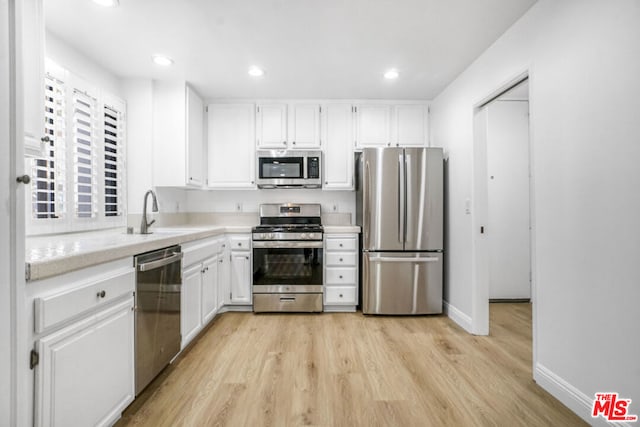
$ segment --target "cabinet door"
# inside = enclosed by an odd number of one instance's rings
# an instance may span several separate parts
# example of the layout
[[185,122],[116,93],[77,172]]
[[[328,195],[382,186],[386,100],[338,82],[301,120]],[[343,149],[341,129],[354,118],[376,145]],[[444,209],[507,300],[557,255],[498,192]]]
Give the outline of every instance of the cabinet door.
[[111,425],[134,398],[134,328],[133,297],[116,305],[73,324],[38,341],[37,346],[40,356],[40,360],[36,370],[36,385],[35,426],[84,426]]
[[44,32],[45,26],[43,12],[43,0],[24,0],[16,4],[20,27],[19,30],[21,47],[18,51],[20,58],[17,62],[22,64],[20,75],[22,82],[24,104],[23,108],[24,118],[24,150],[26,155],[39,157],[43,155],[45,145],[42,140],[44,136],[44,117],[45,113],[44,98],[44,81],[45,37]]
[[391,133],[390,129],[391,109],[391,105],[360,105],[356,107],[357,145],[360,148],[364,147],[387,146],[391,145]]
[[230,294],[230,255],[227,249],[227,243],[223,243],[221,247],[222,249],[219,255],[218,266],[218,309],[224,305]]
[[186,184],[200,187],[204,184],[203,137],[203,122],[204,108],[202,99],[187,85],[186,92],[186,129],[187,133],[186,137],[187,145],[187,168]]
[[289,133],[290,137],[290,148],[320,148],[320,104],[294,104],[292,108],[292,116],[290,119],[291,128]]
[[181,327],[182,343],[181,348],[185,348],[188,343],[193,339],[202,328],[201,303],[202,273],[202,265],[200,263],[183,270],[181,304]]
[[218,307],[218,257],[217,255],[204,261],[202,267],[202,323],[204,327],[214,316]]
[[255,188],[255,142],[254,109],[253,104],[213,104],[208,106],[208,186],[214,188]]
[[397,146],[426,146],[428,143],[428,107],[424,105],[399,105],[395,107],[395,142]]
[[322,117],[323,130],[322,137],[325,146],[324,151],[324,175],[325,181],[323,189],[328,190],[347,190],[353,188],[353,166],[354,162],[353,153],[353,117],[352,106],[347,104],[331,104],[323,106]]
[[262,104],[257,106],[257,144],[258,148],[287,148],[287,104]]
[[231,304],[251,304],[252,297],[251,288],[251,267],[250,252],[232,252],[231,259],[230,301]]

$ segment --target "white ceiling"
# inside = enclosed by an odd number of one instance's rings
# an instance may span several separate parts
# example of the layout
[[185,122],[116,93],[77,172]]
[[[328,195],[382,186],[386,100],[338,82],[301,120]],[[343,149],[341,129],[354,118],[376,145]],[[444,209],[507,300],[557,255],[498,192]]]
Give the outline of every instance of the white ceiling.
[[[120,77],[146,77],[160,79],[183,79],[191,82],[199,93],[206,98],[329,98],[432,99],[534,4],[536,0],[170,0],[121,0],[118,8],[103,8],[88,0],[44,0],[47,29],[80,52]],[[173,67],[161,69],[151,62],[151,54],[165,53],[175,60]],[[260,65],[267,74],[257,80],[246,75],[249,65]],[[399,70],[400,78],[395,81],[386,81],[381,74],[392,66]]]

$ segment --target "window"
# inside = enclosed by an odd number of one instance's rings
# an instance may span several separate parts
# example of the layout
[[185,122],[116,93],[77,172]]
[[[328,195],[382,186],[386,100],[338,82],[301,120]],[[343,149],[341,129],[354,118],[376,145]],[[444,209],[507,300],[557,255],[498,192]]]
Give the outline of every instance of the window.
[[30,159],[33,179],[29,210],[31,214],[27,223],[29,234],[78,231],[126,225],[125,167],[126,109],[123,101],[99,90],[71,73],[48,61],[45,82],[45,135],[49,138],[47,149],[42,158]]

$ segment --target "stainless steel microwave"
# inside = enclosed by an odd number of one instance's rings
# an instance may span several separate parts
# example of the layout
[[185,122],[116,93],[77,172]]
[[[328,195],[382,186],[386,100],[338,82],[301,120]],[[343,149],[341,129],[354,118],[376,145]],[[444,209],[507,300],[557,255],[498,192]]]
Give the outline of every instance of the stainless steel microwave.
[[257,182],[258,188],[321,188],[322,184],[321,177],[321,169],[322,151],[287,150],[257,150]]

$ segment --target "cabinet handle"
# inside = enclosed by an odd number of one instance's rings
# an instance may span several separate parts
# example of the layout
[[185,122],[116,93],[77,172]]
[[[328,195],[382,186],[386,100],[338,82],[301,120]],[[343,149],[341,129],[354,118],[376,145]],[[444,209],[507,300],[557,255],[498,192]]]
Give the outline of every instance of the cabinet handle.
[[43,143],[47,143],[51,141],[49,137],[50,136],[45,136],[41,138],[41,140]]
[[223,263],[223,262],[222,258],[220,261],[219,259],[219,263]]
[[254,183],[255,185],[255,181],[251,181],[252,186]]
[[342,262],[343,262],[343,258],[340,258],[339,261]]
[[249,260],[249,256],[244,257],[248,260]]
[[99,292],[98,291],[97,296],[99,298],[105,298],[106,294],[105,290],[103,290]]
[[343,298],[343,294],[339,294],[339,297],[342,298]]
[[343,244],[341,243],[340,242],[339,247],[343,247]]
[[19,176],[16,178],[16,182],[25,184],[29,184],[31,180],[30,176],[26,174],[25,175]]
[[387,146],[391,146],[391,143],[389,142],[388,141]]
[[293,140],[292,145],[296,145],[296,142],[294,141]]
[[286,145],[287,144],[286,141],[283,141],[283,145]]
[[239,242],[238,245],[240,248],[242,246],[241,242]]
[[343,276],[341,275],[338,276],[340,277],[338,278],[343,279]]

